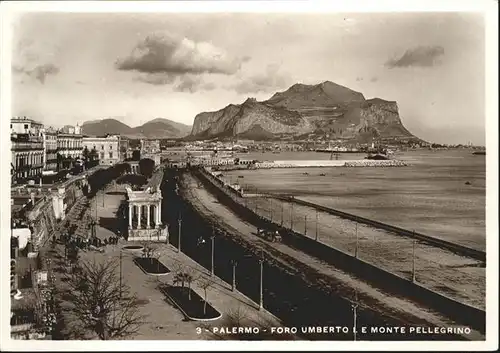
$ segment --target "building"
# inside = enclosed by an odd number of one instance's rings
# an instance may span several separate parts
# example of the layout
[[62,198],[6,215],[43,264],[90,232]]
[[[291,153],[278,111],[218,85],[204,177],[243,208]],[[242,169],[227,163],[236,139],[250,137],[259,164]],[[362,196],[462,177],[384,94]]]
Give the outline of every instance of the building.
[[44,163],[43,174],[50,174],[53,172],[57,171],[57,153],[58,149],[57,142],[57,132],[52,129],[45,129],[42,133],[43,137],[44,155]]
[[67,134],[72,134],[81,135],[82,133],[81,127],[77,122],[76,126],[68,125],[66,125],[60,129],[60,132]]
[[11,134],[25,134],[38,135],[43,128],[43,124],[32,119],[24,116],[25,117],[14,117],[11,119],[10,128]]
[[81,159],[83,150],[83,146],[82,143],[83,137],[80,132],[81,132],[79,126],[73,128],[66,126],[57,133],[57,159],[58,169],[69,169],[73,167],[77,161]]
[[27,117],[14,117],[11,121],[11,175],[13,184],[21,183],[25,183],[32,179],[36,183],[41,177],[45,159],[43,137],[42,133],[43,125]]
[[129,140],[126,138],[120,138],[120,147],[119,145],[120,151],[120,158],[123,160],[127,159],[129,154],[128,152],[130,148],[129,144]]
[[146,139],[141,141],[140,159],[148,158],[154,161],[155,165],[159,165],[161,163],[160,148],[160,141],[158,140],[150,140]]
[[141,140],[141,158],[143,158],[142,156],[144,155],[155,154],[160,153],[160,142],[159,140],[151,139],[152,140],[146,139],[142,139],[144,140]]
[[99,163],[100,164],[112,165],[118,163],[120,160],[120,136],[116,135],[109,135],[105,137],[83,137],[82,143],[83,149],[87,148],[89,152],[95,149],[98,155]]

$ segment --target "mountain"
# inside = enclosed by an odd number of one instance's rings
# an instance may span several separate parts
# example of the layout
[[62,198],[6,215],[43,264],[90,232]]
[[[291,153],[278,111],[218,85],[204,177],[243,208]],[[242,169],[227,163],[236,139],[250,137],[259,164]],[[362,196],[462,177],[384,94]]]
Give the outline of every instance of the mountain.
[[144,136],[150,138],[174,138],[183,137],[188,136],[191,130],[191,126],[186,125],[166,119],[162,118],[157,118],[137,127],[132,129],[132,134]]
[[156,118],[140,126],[133,128],[115,119],[107,119],[88,121],[84,122],[82,126],[83,134],[93,136],[102,136],[108,134],[119,134],[119,135],[131,138],[155,138],[159,139],[170,138],[179,138],[188,135],[191,129],[191,126],[186,125],[166,119],[160,118]]
[[247,99],[244,103],[237,105],[231,104],[220,110],[213,112],[202,112],[195,117],[191,134],[191,138],[205,138],[230,136],[244,138],[251,136],[255,139],[272,139],[282,136],[327,136],[333,138],[339,138],[361,142],[369,142],[375,139],[406,139],[415,137],[403,126],[399,116],[397,102],[383,100],[379,98],[367,99],[361,93],[329,81],[315,85],[295,84],[285,91],[276,93],[266,101],[259,102],[252,98]]
[[86,135],[99,136],[109,134],[129,135],[132,131],[132,128],[125,124],[115,119],[103,119],[99,120],[87,121],[82,124],[82,133]]

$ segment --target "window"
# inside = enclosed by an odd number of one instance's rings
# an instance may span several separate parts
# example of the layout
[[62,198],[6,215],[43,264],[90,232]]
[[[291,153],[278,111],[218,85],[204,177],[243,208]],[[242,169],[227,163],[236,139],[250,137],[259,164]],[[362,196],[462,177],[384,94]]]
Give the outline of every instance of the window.
[[12,124],[10,124],[10,128],[12,129]]
[[101,152],[100,154],[100,158],[101,160],[104,159],[104,152]]
[[104,150],[104,145],[101,145],[101,149]]
[[109,152],[109,158],[112,159],[113,157],[113,153],[111,152]]
[[29,127],[29,125],[28,124],[24,124],[24,129],[28,129]]
[[94,145],[93,147],[94,151],[96,149],[96,145]]
[[110,144],[109,149],[112,150],[112,145],[111,146]]

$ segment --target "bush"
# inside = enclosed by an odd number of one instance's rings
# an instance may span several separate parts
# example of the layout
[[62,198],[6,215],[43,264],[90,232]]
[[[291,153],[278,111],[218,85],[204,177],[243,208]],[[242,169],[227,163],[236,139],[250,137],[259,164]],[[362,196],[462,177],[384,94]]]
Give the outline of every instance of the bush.
[[150,178],[152,175],[154,171],[155,166],[155,162],[152,159],[146,158],[139,160],[139,169],[142,175],[143,175],[147,178]]
[[108,184],[113,180],[115,180],[121,176],[126,172],[130,170],[130,166],[126,163],[119,163],[121,164],[116,164],[106,169],[102,169],[98,170],[88,177],[88,183],[90,186],[90,191],[89,196],[94,196],[98,190],[102,190]]
[[117,181],[118,184],[129,184],[133,186],[142,186],[146,184],[147,183],[147,179],[143,175],[133,174],[127,174],[118,178]]

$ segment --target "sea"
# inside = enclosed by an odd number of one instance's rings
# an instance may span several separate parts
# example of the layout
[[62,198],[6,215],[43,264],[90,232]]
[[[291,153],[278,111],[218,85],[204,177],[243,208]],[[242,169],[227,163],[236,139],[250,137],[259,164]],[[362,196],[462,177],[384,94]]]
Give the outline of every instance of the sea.
[[[486,156],[472,154],[470,149],[458,150],[419,150],[396,153],[393,158],[408,161],[409,167],[365,167],[349,168],[343,167],[243,170],[225,172],[226,177],[236,180],[245,188],[265,192],[289,194],[322,205],[376,220],[481,250],[485,250],[486,240],[485,204],[486,200]],[[253,153],[242,154],[237,156],[244,159],[256,159],[261,161],[284,160],[327,160],[332,157],[329,153],[308,152]],[[367,154],[342,153],[333,158],[351,160],[364,158]]]

